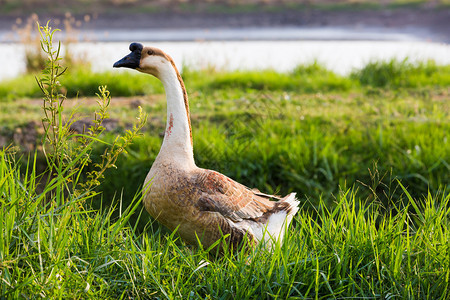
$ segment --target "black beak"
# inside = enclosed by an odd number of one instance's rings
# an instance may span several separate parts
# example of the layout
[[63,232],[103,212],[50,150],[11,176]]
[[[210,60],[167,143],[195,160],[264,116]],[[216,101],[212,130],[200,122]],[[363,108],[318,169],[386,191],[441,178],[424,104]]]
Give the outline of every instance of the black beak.
[[142,48],[143,50],[143,45],[139,43],[132,43],[129,48],[131,52],[131,53],[115,63],[114,63],[113,67],[116,68],[123,67],[135,69],[139,67],[140,63]]

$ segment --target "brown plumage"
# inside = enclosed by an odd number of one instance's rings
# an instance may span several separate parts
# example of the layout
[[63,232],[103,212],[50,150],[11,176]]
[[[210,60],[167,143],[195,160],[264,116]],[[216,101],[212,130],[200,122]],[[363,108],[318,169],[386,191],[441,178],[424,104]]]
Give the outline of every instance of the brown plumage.
[[195,165],[192,146],[192,135],[187,94],[183,81],[172,59],[161,50],[134,43],[130,45],[131,54],[116,63],[113,67],[126,67],[150,74],[160,79],[165,88],[167,97],[167,118],[166,133],[159,153],[145,181],[144,194],[144,204],[148,212],[157,220],[172,230],[177,229],[178,234],[187,242],[196,245],[199,239],[205,249],[227,234],[226,242],[236,250],[246,236],[251,246],[261,241],[271,246],[275,240],[282,240],[285,230],[298,210],[298,204],[294,192],[283,198],[265,194],[256,190],[252,190],[220,173],[200,168]]

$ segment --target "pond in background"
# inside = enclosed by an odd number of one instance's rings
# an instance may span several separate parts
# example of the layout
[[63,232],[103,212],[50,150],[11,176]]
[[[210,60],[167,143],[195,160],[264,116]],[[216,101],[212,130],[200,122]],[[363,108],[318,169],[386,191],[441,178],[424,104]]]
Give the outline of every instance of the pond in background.
[[[288,71],[300,64],[305,64],[317,61],[336,73],[347,74],[356,68],[360,68],[369,62],[375,60],[388,60],[393,58],[401,60],[407,58],[413,61],[425,61],[431,59],[435,60],[437,64],[450,64],[450,44],[411,40],[389,41],[383,41],[335,40],[331,41],[319,40],[293,41],[279,40],[261,41],[251,40],[249,41],[199,41],[143,42],[144,45],[151,45],[162,49],[172,57],[179,68],[185,65],[195,68],[215,67],[219,69],[230,70],[236,70],[273,69],[279,71]],[[94,71],[101,71],[112,70],[113,63],[128,53],[129,42],[83,42],[71,45],[71,51],[90,62]],[[25,72],[25,57],[23,45],[14,43],[0,43],[0,80],[18,76]]]

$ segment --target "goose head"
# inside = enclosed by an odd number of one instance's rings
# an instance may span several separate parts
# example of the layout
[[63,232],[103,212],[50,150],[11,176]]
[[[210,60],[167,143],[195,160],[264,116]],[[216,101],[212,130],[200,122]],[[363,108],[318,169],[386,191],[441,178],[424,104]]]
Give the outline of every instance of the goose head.
[[113,67],[117,68],[121,67],[135,69],[138,71],[145,73],[150,74],[158,78],[166,71],[170,71],[174,66],[173,60],[165,53],[161,50],[157,48],[153,47],[145,47],[139,43],[133,43],[128,47],[131,53],[127,55],[120,60],[114,63]]

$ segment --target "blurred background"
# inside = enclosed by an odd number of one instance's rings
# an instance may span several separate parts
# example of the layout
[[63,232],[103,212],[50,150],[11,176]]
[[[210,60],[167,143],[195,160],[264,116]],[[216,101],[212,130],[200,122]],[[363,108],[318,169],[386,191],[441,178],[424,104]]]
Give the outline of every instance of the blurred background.
[[0,0],[0,23],[0,79],[11,78],[26,71],[26,47],[36,39],[35,22],[52,20],[52,26],[64,30],[60,37],[67,45],[71,43],[72,53],[88,61],[95,71],[108,70],[116,59],[127,52],[129,42],[138,41],[165,49],[175,60],[178,65],[184,64],[194,68],[214,67],[227,70],[244,69],[274,69],[278,71],[289,71],[299,64],[315,61],[340,74],[347,74],[373,60],[387,59],[434,60],[439,64],[449,64],[450,17],[448,0],[385,0],[381,1],[367,0],[157,0],[150,1],[134,0],[66,0],[62,1],[38,0]]

